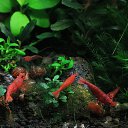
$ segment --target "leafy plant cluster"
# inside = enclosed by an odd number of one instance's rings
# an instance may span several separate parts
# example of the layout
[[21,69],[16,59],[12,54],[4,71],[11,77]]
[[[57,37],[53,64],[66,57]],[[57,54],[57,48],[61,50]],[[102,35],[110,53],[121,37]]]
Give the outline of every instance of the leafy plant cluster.
[[[67,60],[65,56],[59,56],[57,59],[57,61],[53,61],[51,65],[50,63],[47,68],[47,73],[44,78],[38,79],[36,86],[32,89],[33,91],[32,95],[36,94],[39,98],[38,101],[39,99],[39,104],[42,104],[42,107],[49,107],[47,106],[55,107],[59,107],[60,105],[61,104],[66,103],[68,99],[69,94],[73,94],[74,93],[71,87],[69,87],[60,92],[60,94],[58,98],[57,99],[53,96],[52,92],[53,92],[59,89],[60,87],[67,77],[62,76],[63,73],[63,76],[65,72],[69,71],[73,66],[73,64],[74,64],[72,59],[70,59],[72,58],[68,59]],[[53,65],[58,67],[58,66],[59,64],[59,68],[57,68],[57,72],[56,69],[56,67],[53,67],[53,69],[51,72],[51,66],[52,64],[56,64],[58,65]],[[34,101],[35,97],[35,95],[33,99],[32,97],[32,101]],[[53,71],[54,73],[52,74]],[[56,72],[54,72],[55,70]],[[49,73],[50,71],[50,75]],[[30,92],[31,94],[31,91]],[[28,93],[29,95],[29,92]],[[31,98],[31,95],[30,96]]]
[[62,85],[63,81],[62,83],[62,78],[60,76],[70,69],[73,68],[74,62],[71,58],[67,60],[65,56],[59,56],[57,59],[57,61],[55,61],[51,64],[49,65],[47,70],[50,72],[51,72],[49,77],[46,77],[43,82],[39,83],[39,85],[38,85],[40,89],[38,89],[43,91],[41,91],[43,95],[44,104],[49,105],[49,104],[53,104],[53,106],[58,107],[62,102],[65,103],[67,102],[68,94],[70,94],[74,93],[72,89],[70,88],[72,87],[69,87],[63,91],[59,93],[61,94],[60,95],[58,99],[57,99],[52,95],[52,91],[53,92],[59,89],[59,87]]
[[0,86],[0,97],[1,97],[5,94],[6,90],[1,84]]
[[[7,37],[9,37],[12,42],[19,42],[21,46],[24,51],[28,50],[32,52],[37,54],[40,51],[38,50],[40,49],[36,48],[36,44],[43,41],[44,39],[57,37],[58,39],[60,36],[60,32],[58,32],[67,28],[72,24],[70,20],[67,20],[63,18],[61,19],[57,16],[56,15],[56,11],[59,11],[60,8],[59,7],[60,3],[64,3],[60,1],[62,0],[57,0],[51,1],[53,0],[47,0],[47,3],[45,0],[39,1],[41,0],[6,0],[4,1],[0,1],[0,16],[2,20],[1,19],[0,25],[0,29],[3,34]],[[39,27],[42,32],[38,35],[39,32],[38,31]],[[36,40],[35,38],[36,36]]]
[[36,20],[36,25],[43,28],[46,28],[50,26],[50,21],[49,16],[46,10],[47,9],[51,8],[57,5],[60,1],[61,0],[53,0],[55,1],[47,0],[48,1],[42,0],[43,1],[37,0],[10,0],[0,1],[0,12],[3,13],[9,13],[10,11],[10,18],[5,20],[4,23],[6,24],[8,21],[10,24],[10,29],[13,35],[15,36],[19,35],[22,28],[24,27],[33,20]]
[[50,65],[49,64],[49,68],[54,72],[52,73],[53,75],[57,74],[62,75],[62,73],[66,70],[71,69],[73,67],[74,63],[73,59],[70,58],[68,59],[67,60],[65,56],[61,56],[59,57],[58,57],[57,61],[56,61]]
[[0,38],[0,66],[3,70],[4,69],[5,72],[8,72],[9,70],[14,68],[15,66],[16,68],[16,64],[18,60],[18,56],[22,56],[26,54],[25,53],[22,49],[20,51],[20,44],[16,43],[11,43],[9,37],[6,42],[3,38]]
[[69,88],[61,92],[59,98],[57,99],[54,98],[52,94],[52,92],[56,91],[62,84],[64,82],[60,82],[62,81],[58,78],[61,76],[58,75],[56,75],[52,78],[54,79],[46,78],[45,77],[45,82],[43,82],[39,83],[40,89],[40,90],[44,91],[42,92],[43,94],[43,99],[46,105],[52,104],[54,107],[58,107],[61,102],[65,103],[67,102],[67,98],[68,94],[72,94],[73,92],[71,88]]

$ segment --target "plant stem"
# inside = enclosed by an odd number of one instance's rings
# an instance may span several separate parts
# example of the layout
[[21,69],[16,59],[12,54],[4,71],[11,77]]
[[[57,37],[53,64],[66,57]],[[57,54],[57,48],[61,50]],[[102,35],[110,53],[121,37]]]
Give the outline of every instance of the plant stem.
[[114,54],[118,46],[124,35],[124,34],[126,31],[128,27],[128,21],[127,23],[124,30],[119,39],[114,50],[113,49],[112,56]]

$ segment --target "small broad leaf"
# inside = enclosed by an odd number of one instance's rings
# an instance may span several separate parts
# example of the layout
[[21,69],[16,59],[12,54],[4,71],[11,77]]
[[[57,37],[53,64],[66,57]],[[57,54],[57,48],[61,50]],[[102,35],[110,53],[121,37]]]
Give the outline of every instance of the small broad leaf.
[[25,46],[24,48],[29,50],[34,53],[38,53],[39,51],[36,47],[32,46],[28,45],[30,46]]
[[59,105],[58,101],[54,99],[52,102],[53,102],[54,107],[58,107]]
[[30,43],[29,46],[33,46],[37,44],[36,40],[35,42]]
[[58,99],[61,99],[62,102],[67,102],[67,96],[62,96]]
[[33,20],[29,22],[21,32],[21,34],[19,36],[19,40],[22,41],[23,41],[29,38],[30,36],[30,34],[33,30],[35,26],[36,22],[37,21]]
[[11,11],[13,5],[12,4],[11,0],[0,0],[0,12],[2,13],[6,13]]
[[0,42],[4,42],[5,40],[2,38],[0,38]]
[[51,8],[57,5],[60,1],[61,0],[28,0],[28,5],[30,8],[37,9],[44,9]]
[[1,31],[6,37],[10,37],[11,41],[16,42],[16,40],[13,34],[7,29],[3,23],[0,23],[0,27]]
[[73,94],[74,92],[71,87],[69,87],[65,90],[70,94]]
[[72,21],[72,20],[65,19],[63,20],[57,21],[57,22],[51,25],[51,30],[56,31],[64,30],[64,29],[68,28],[73,24]]
[[73,59],[72,61],[71,59],[67,68],[69,69],[73,67],[74,63]]
[[44,80],[51,81],[51,79],[49,78],[44,78],[46,79]]
[[45,83],[40,83],[40,86],[44,88],[44,89],[48,89],[50,87]]
[[58,67],[62,66],[58,63],[54,63],[50,65],[53,67]]
[[44,102],[47,104],[48,104],[52,103],[52,99],[49,99]]
[[58,103],[58,101],[54,99],[51,101],[55,104],[56,103]]
[[60,60],[65,61],[65,57],[63,56],[61,56],[57,59]]
[[62,0],[62,4],[68,7],[75,9],[82,9],[82,5],[75,0]]
[[68,93],[70,94],[74,94],[74,91],[73,90],[69,90]]
[[25,56],[23,55],[26,55],[24,51],[17,49],[14,50],[18,53],[17,54]]
[[1,47],[0,46],[0,50],[5,50],[5,48]]
[[30,15],[29,13],[31,20],[36,20],[36,25],[43,28],[46,28],[50,26],[50,22],[48,14],[44,11],[38,11],[35,10],[31,11]]
[[28,17],[24,14],[20,13],[22,12],[17,11],[16,13],[15,11],[11,17],[10,22],[10,28],[13,35],[16,36],[20,34],[21,28],[26,26],[29,22],[29,21]]
[[48,92],[49,95],[52,96],[53,96],[52,92]]
[[58,80],[59,76],[60,75],[55,75],[53,79],[53,81],[54,81]]
[[52,37],[54,37],[54,33],[52,32],[45,32],[41,34],[36,36],[37,38],[42,40],[45,39]]
[[17,1],[20,5],[21,7],[25,4],[26,0],[17,0]]
[[3,96],[6,91],[6,89],[4,89],[4,88],[1,84],[0,86],[0,97]]
[[65,65],[69,63],[71,61],[69,60],[64,60],[62,63]]
[[9,46],[20,46],[16,43],[9,43]]

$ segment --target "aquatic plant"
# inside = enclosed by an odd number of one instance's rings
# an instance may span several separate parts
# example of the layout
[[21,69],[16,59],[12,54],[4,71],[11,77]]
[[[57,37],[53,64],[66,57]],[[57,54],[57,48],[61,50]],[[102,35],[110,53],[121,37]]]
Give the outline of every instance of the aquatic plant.
[[[5,20],[5,22],[9,21],[10,23],[10,28],[13,35],[16,36],[20,34],[22,27],[25,27],[32,19],[36,20],[36,25],[43,28],[46,28],[50,26],[50,22],[48,13],[45,10],[53,7],[57,5],[60,1],[61,0],[57,0],[51,1],[52,0],[47,0],[47,3],[45,0],[39,1],[41,0],[16,0],[18,1],[11,0],[7,0],[5,1],[3,2],[2,0],[0,3],[1,7],[0,12],[5,13],[11,13],[11,17],[10,20],[8,19]],[[6,6],[4,3],[5,2],[8,4]],[[13,11],[14,10],[16,11]]]
[[0,38],[0,66],[3,70],[4,69],[5,72],[7,72],[11,69],[17,66],[16,65],[16,64],[18,60],[18,56],[22,56],[26,54],[25,53],[21,48],[20,50],[20,45],[18,43],[14,43],[10,42],[10,37],[9,39],[8,37],[6,42],[3,38]]
[[6,90],[1,84],[0,86],[0,97],[3,96],[4,96],[4,95],[6,91]]
[[119,95],[118,99],[120,103],[127,103],[128,101],[128,89],[124,89],[126,88],[122,89],[120,94]]
[[49,65],[49,68],[54,72],[51,74],[56,75],[57,74],[62,75],[63,71],[65,71],[72,68],[74,64],[74,62],[72,58],[66,59],[66,57],[65,56],[62,56],[58,57],[57,61],[56,61]]
[[38,94],[43,102],[44,106],[53,105],[54,107],[58,107],[60,105],[58,104],[65,103],[67,102],[68,94],[74,93],[70,87],[66,89],[62,92],[61,93],[58,99],[54,98],[53,94],[52,96],[52,92],[53,92],[59,88],[62,83],[62,81],[58,79],[61,77],[58,75],[56,75],[52,78],[54,79],[47,78],[46,77],[44,82],[39,82],[37,85]]

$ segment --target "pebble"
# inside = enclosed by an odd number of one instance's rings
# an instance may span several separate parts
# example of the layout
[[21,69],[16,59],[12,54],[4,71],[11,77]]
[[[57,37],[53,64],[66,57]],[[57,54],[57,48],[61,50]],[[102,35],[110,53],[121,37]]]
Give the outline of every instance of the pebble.
[[69,125],[70,124],[65,122],[62,127],[63,128],[68,128]]
[[26,122],[22,121],[20,124],[23,126],[27,125],[26,124]]
[[112,121],[112,117],[110,116],[106,116],[106,121],[103,123],[107,124],[111,122]]
[[114,124],[119,124],[119,119],[117,118],[116,117],[113,121]]
[[80,128],[85,128],[84,124],[82,124],[81,123]]

